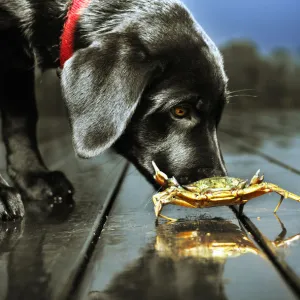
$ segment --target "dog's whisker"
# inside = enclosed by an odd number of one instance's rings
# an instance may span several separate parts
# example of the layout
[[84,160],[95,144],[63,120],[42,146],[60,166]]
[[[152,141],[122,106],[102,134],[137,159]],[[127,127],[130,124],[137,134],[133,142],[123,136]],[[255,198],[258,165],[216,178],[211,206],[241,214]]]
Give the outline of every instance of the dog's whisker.
[[227,95],[229,95],[240,92],[253,91],[255,91],[255,89],[239,89],[241,90],[236,90],[227,92]]
[[[145,202],[147,203],[144,205],[144,209],[149,205],[147,204],[151,203],[152,196],[148,198],[147,197]],[[162,187],[161,187],[154,193],[157,193],[161,191]]]
[[255,95],[243,94],[240,94],[236,95],[232,95],[227,97],[227,98],[242,97],[248,97],[257,98],[257,96]]

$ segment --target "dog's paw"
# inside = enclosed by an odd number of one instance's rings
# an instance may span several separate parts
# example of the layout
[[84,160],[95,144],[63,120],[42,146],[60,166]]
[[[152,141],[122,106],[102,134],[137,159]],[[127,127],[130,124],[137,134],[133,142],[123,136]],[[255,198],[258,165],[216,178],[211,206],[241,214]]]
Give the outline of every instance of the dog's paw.
[[18,174],[14,179],[15,182],[21,193],[24,200],[29,201],[38,201],[43,202],[43,204],[47,206],[47,209],[51,210],[54,206],[62,204],[68,204],[73,205],[73,199],[74,189],[72,185],[62,172],[58,171],[45,171],[43,172],[29,172],[25,174]]
[[17,190],[11,187],[4,185],[0,184],[0,220],[6,220],[4,221],[23,218],[25,211],[23,203],[20,195]]

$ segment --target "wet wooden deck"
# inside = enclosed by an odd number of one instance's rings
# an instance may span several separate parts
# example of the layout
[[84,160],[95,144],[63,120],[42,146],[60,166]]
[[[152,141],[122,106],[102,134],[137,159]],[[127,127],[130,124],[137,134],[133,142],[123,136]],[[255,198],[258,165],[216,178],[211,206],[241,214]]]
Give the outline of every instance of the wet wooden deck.
[[[112,300],[123,299],[238,299],[300,299],[300,219],[300,204],[289,199],[284,201],[278,213],[279,219],[274,216],[273,210],[280,198],[275,194],[267,195],[256,199],[245,206],[245,217],[238,219],[234,211],[226,207],[198,210],[187,209],[171,206],[164,208],[165,214],[183,219],[175,224],[166,224],[162,221],[159,225],[155,225],[151,196],[154,191],[138,172],[122,158],[110,152],[91,160],[79,160],[74,156],[65,118],[41,116],[39,138],[43,155],[51,169],[59,169],[65,172],[76,188],[75,210],[61,220],[39,219],[29,215],[22,222],[0,223],[0,299],[54,299],[106,299]],[[230,175],[248,179],[260,168],[267,181],[279,184],[290,191],[300,194],[300,124],[297,120],[298,112],[282,112],[237,113],[227,112],[222,122],[220,137],[225,159]],[[51,109],[61,111],[56,101]],[[45,93],[42,97],[48,103],[51,99]],[[3,173],[6,165],[1,160],[0,166]],[[41,104],[41,111],[50,110]],[[1,145],[0,152],[5,151]],[[50,85],[47,89],[55,89]]]

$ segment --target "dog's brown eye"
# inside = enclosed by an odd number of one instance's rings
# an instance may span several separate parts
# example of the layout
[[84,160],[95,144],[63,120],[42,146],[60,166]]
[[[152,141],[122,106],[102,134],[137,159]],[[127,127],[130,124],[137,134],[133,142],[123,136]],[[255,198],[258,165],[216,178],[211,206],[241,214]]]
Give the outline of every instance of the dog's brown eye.
[[185,107],[180,106],[176,106],[178,107],[173,108],[173,112],[174,116],[178,118],[182,118],[187,116],[189,112],[189,109]]

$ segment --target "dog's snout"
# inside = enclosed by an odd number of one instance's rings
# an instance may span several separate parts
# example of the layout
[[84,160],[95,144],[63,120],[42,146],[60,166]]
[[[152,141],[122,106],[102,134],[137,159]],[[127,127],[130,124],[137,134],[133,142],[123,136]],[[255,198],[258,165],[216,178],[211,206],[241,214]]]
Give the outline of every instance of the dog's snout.
[[205,169],[203,170],[199,170],[200,175],[201,173],[206,177],[210,177],[223,176],[225,175],[223,171],[224,170],[209,169]]
[[227,174],[227,172],[225,168],[221,167],[219,168],[202,168],[197,170],[197,172],[199,175],[199,177],[206,178],[220,176],[220,177],[228,175]]
[[211,177],[220,176],[220,177],[227,176],[228,174],[227,170],[224,164],[223,164],[218,167],[213,168]]
[[190,177],[188,176],[180,176],[178,181],[179,181],[180,184],[186,184],[191,183]]

